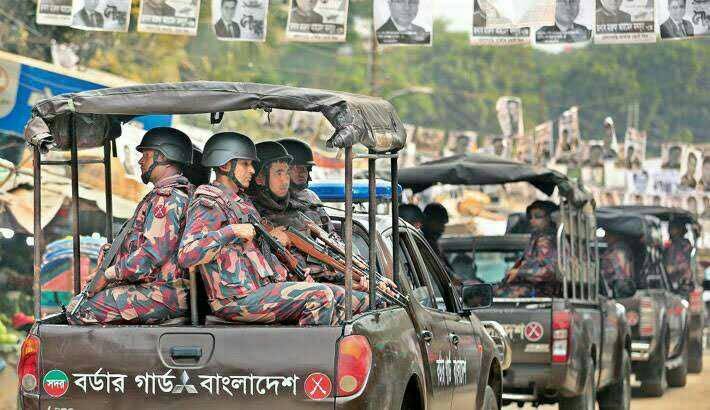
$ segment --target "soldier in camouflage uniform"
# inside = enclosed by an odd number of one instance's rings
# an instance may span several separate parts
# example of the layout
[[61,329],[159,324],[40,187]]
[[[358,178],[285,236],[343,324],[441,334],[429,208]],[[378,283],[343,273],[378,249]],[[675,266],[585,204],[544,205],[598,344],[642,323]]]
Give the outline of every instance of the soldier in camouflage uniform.
[[317,194],[308,188],[308,183],[311,179],[310,172],[315,164],[312,151],[310,147],[302,141],[295,139],[282,139],[277,142],[282,145],[293,159],[289,170],[290,178],[290,199],[291,203],[302,208],[303,213],[310,219],[318,224],[336,240],[341,241],[329,216],[325,210],[320,199]]
[[[262,217],[266,218],[272,226],[294,227],[307,236],[311,235],[303,219],[310,208],[300,201],[292,200],[292,192],[290,188],[290,164],[294,159],[279,142],[267,141],[256,144],[257,153],[259,160],[259,169],[250,189],[252,201]],[[307,255],[300,253],[297,249],[291,248],[292,253],[308,265],[310,273],[314,279],[330,287],[336,298],[338,310],[343,311],[345,292],[343,287],[337,285],[344,283],[344,274],[329,271],[317,263],[309,263]],[[353,284],[355,289],[352,294],[352,308],[354,313],[361,313],[368,307],[367,282],[364,278],[361,282]]]
[[[140,162],[143,183],[153,182],[154,187],[137,206],[133,219],[122,229],[128,229],[122,242],[111,244],[119,247],[112,265],[102,272],[98,271],[93,274],[98,276],[92,289],[87,289],[87,297],[74,315],[70,314],[78,302],[78,297],[74,297],[67,310],[67,317],[70,324],[155,324],[172,318],[185,317],[187,310],[187,272],[177,266],[177,250],[185,224],[185,215],[194,188],[181,173],[182,168],[190,164],[192,157],[192,145],[187,135],[178,130],[166,126],[148,130],[137,149],[143,154]],[[105,246],[99,256],[99,266],[109,249]]]
[[557,252],[555,236],[555,228],[550,215],[559,208],[553,203],[548,201],[535,201],[527,208],[526,213],[532,232],[530,242],[526,248],[522,257],[507,274],[496,291],[496,296],[503,297],[552,297],[559,286],[557,278]]
[[615,297],[631,297],[635,292],[635,284],[633,278],[633,266],[632,251],[622,238],[615,234],[607,231],[606,236],[607,247],[604,252],[600,255],[600,266],[601,274],[605,281],[608,287],[612,290]]
[[679,219],[672,219],[669,223],[669,228],[670,243],[667,247],[664,254],[664,262],[669,279],[675,289],[687,292],[693,290],[694,286],[693,275],[691,265],[691,255],[693,246],[685,236],[687,232],[685,222]]
[[[249,137],[235,132],[222,132],[212,136],[205,145],[202,164],[215,170],[217,177],[213,183],[200,186],[197,190],[188,211],[188,221],[178,255],[179,264],[184,268],[199,268],[204,282],[209,303],[215,316],[228,321],[259,323],[297,323],[301,325],[329,325],[338,323],[341,318],[337,315],[335,296],[328,286],[321,284],[291,281],[287,271],[270,250],[254,241],[255,231],[248,218],[261,218],[250,199],[243,194],[255,172],[253,163],[258,160],[255,146]],[[283,243],[288,243],[284,232],[277,228],[270,233]]]

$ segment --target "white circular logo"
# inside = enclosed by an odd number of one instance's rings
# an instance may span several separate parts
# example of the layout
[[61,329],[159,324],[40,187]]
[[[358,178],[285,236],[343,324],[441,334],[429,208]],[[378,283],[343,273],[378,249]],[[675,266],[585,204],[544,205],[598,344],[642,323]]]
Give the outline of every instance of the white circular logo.
[[536,342],[540,340],[544,334],[543,327],[539,322],[529,322],[525,327],[524,333],[527,340],[531,342]]

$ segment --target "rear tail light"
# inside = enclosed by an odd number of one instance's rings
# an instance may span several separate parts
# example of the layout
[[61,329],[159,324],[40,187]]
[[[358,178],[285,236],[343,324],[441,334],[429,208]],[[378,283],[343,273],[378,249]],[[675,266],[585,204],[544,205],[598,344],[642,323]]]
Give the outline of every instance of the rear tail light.
[[639,332],[640,336],[644,337],[653,336],[655,331],[655,306],[652,298],[645,297],[641,297],[639,304],[640,315],[639,324]]
[[553,331],[552,346],[552,363],[566,363],[568,359],[569,353],[568,349],[569,343],[569,338],[571,319],[571,315],[569,311],[553,311],[553,315],[552,327]]
[[694,290],[690,292],[689,296],[690,308],[691,312],[696,313],[702,312],[703,309],[702,290],[698,289],[694,289]]
[[20,387],[25,393],[38,393],[39,367],[38,369],[40,345],[40,339],[34,335],[29,335],[22,344],[21,353],[18,365],[18,376]]
[[370,372],[372,361],[372,350],[366,337],[359,335],[351,335],[345,337],[340,341],[338,350],[337,373],[337,397],[347,397],[358,393],[365,387]]

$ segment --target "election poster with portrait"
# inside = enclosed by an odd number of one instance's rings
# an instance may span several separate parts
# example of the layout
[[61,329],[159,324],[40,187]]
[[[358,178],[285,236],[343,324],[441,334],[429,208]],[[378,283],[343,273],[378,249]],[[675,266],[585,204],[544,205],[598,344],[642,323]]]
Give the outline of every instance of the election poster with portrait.
[[710,192],[710,150],[703,150],[703,156],[701,168],[701,176],[698,187],[698,191]]
[[503,135],[508,138],[518,137],[524,134],[523,111],[521,98],[509,96],[505,96],[498,99],[496,105],[497,116]]
[[200,0],[141,0],[140,5],[138,28],[139,32],[185,35],[196,35],[199,18],[200,4]]
[[566,44],[585,43],[591,40],[593,24],[594,24],[594,3],[578,0],[556,0],[555,20],[553,24],[540,27],[535,31],[534,40],[535,44]]
[[685,191],[696,190],[698,183],[702,177],[701,160],[702,162],[702,151],[692,146],[686,146],[683,154],[683,158],[681,161],[680,173],[681,177],[679,186],[680,190]]
[[594,43],[603,44],[638,43],[651,43],[656,41],[654,22],[654,0],[596,0]]
[[72,28],[90,31],[102,31],[127,32],[130,20],[131,0],[74,0],[72,14]]
[[267,29],[267,18],[269,4],[268,0],[212,0],[211,5],[212,24],[214,29],[215,34],[219,40],[226,41],[265,41]]
[[291,40],[317,42],[342,42],[346,40],[349,0],[291,0],[286,33],[286,39]]
[[535,147],[534,152],[534,163],[540,165],[545,165],[551,161],[554,149],[553,142],[553,121],[547,121],[534,127],[534,143]]
[[37,2],[36,17],[36,23],[42,25],[47,25],[68,26],[72,25],[73,13],[72,0],[40,0]]
[[558,119],[558,137],[555,156],[558,162],[571,159],[580,152],[582,145],[580,139],[579,118],[578,107],[574,106],[562,113]]
[[710,28],[710,2],[702,0],[657,0],[656,22],[661,39],[666,40],[675,40],[709,36]]
[[[502,18],[493,0],[473,0],[473,23],[471,26],[470,41],[471,45],[476,45],[480,46],[485,45],[503,45],[526,44],[530,44],[530,27],[517,27],[508,19],[508,25],[499,24]],[[550,15],[550,22],[554,16],[554,1]]]
[[292,117],[295,111],[277,109],[273,109],[270,111],[264,111],[262,115],[262,119],[261,124],[274,129],[283,130],[287,129],[290,126]]
[[661,149],[661,168],[666,169],[671,169],[680,170],[681,166],[681,161],[684,156],[685,151],[685,147],[683,144],[675,143],[663,143]]
[[381,45],[432,45],[433,19],[433,0],[374,0],[373,9],[373,17],[377,43]]
[[477,132],[469,130],[455,130],[448,132],[447,141],[444,153],[445,156],[468,154],[476,151],[477,147]]
[[624,152],[622,158],[623,169],[632,170],[636,170],[641,169],[646,157],[646,149],[647,137],[645,132],[641,132],[633,128],[628,128],[626,132],[624,143]]
[[442,151],[446,142],[446,133],[444,130],[419,127],[416,132],[414,140],[416,144],[417,158],[420,163],[439,158],[441,157]]

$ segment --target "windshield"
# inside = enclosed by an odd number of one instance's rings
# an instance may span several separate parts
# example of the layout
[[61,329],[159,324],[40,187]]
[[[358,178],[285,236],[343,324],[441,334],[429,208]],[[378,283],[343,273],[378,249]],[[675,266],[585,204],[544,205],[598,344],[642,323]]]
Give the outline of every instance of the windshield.
[[473,251],[456,251],[448,253],[446,257],[453,270],[456,277],[461,281],[465,283],[471,281],[481,281],[487,283],[499,283],[505,275],[522,255],[523,250],[479,250],[475,251],[475,257]]

